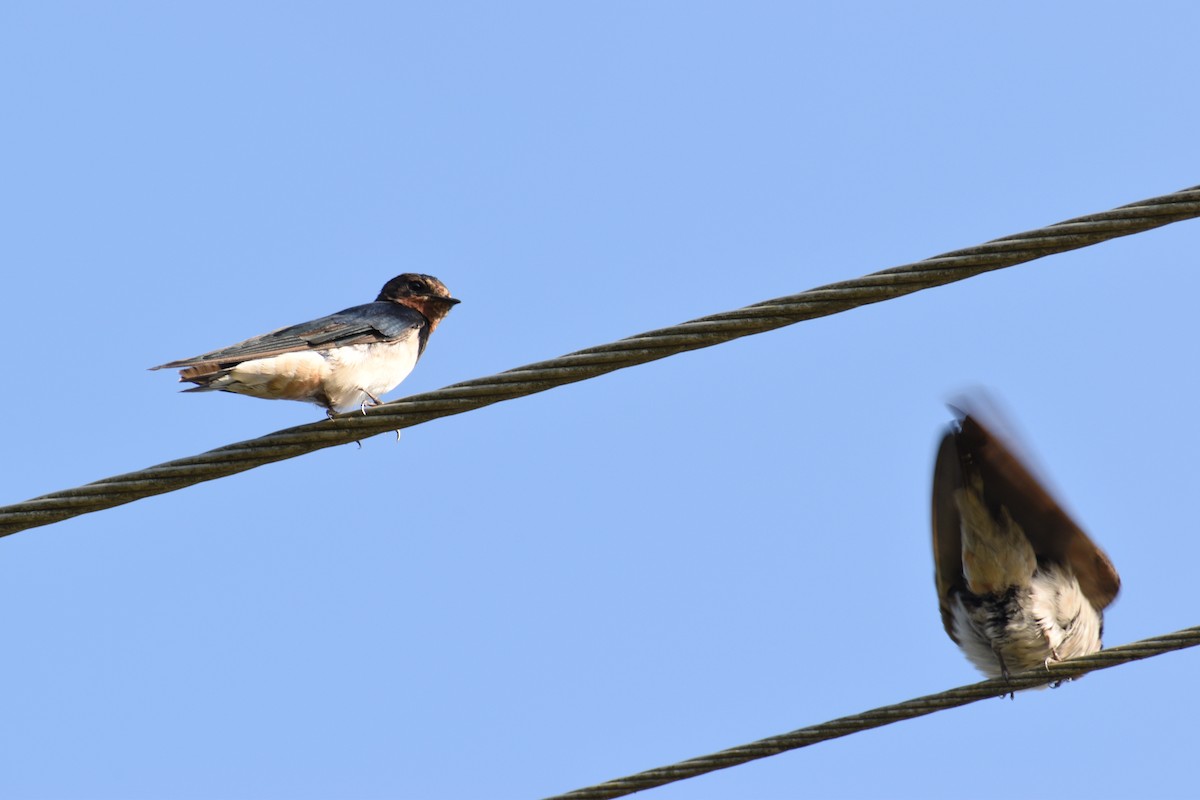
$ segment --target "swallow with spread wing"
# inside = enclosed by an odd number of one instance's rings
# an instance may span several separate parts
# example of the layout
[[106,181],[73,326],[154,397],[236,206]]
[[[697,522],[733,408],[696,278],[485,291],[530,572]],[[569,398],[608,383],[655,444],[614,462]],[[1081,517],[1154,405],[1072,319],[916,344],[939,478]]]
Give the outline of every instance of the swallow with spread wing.
[[970,414],[963,413],[942,439],[935,463],[932,500],[935,579],[944,629],[977,669],[992,678],[1101,650],[1102,612],[1119,593],[1120,579],[1108,557],[1067,514],[1006,444]]
[[379,399],[407,377],[422,354],[432,332],[458,302],[441,281],[429,275],[405,273],[387,282],[374,302],[349,308],[311,321],[273,331],[218,350],[156,366],[151,369],[181,368],[180,381],[197,384],[185,392],[223,391],[269,399],[289,399],[319,404],[331,417],[337,412],[379,403]]

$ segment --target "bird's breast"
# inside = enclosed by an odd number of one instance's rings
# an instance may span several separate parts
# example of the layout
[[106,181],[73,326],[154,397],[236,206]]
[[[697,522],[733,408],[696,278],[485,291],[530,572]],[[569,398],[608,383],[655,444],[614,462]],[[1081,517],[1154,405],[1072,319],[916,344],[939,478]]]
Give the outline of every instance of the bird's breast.
[[373,396],[377,398],[393,389],[411,373],[419,357],[419,342],[417,332],[413,331],[409,337],[394,342],[351,345],[332,349],[324,352],[328,370],[322,387],[331,404],[339,410],[347,410],[358,406]]

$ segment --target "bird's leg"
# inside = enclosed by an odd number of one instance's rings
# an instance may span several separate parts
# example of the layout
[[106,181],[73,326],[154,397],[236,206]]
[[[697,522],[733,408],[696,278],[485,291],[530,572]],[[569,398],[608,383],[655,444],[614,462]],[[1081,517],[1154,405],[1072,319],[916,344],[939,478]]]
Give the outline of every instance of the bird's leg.
[[[362,391],[370,401],[370,405],[375,406],[382,405],[381,401],[372,394],[364,389]],[[365,410],[368,404],[368,400],[364,400],[360,406],[360,411],[365,415]]]
[[[1058,648],[1050,643],[1047,635],[1047,644],[1049,648],[1049,655],[1045,660],[1044,665],[1048,672],[1051,664],[1051,663],[1063,661],[1063,657],[1059,654]],[[1049,682],[1050,688],[1059,688],[1067,679],[1060,679]]]
[[[331,420],[336,419],[337,413],[332,404],[326,404],[326,414],[328,419]],[[355,439],[355,443],[360,451],[363,447],[361,441]]]
[[[382,401],[369,392],[363,389],[363,393],[366,394],[370,401],[372,406],[382,405]],[[365,415],[365,410],[367,403],[365,400],[360,408],[361,412]],[[401,430],[397,428],[396,433],[397,437],[396,441],[400,442]]]
[[1011,691],[1010,673],[1008,669],[1003,654],[999,649],[992,648],[1000,664],[1001,676],[1010,687],[1010,691],[1005,695],[1001,695],[1002,698],[1006,696],[1011,700],[1015,700],[1015,691]]
[[[1051,656],[1046,659],[1045,664],[1046,669],[1049,671],[1050,664],[1053,662],[1060,662],[1063,660],[1055,648],[1051,648]],[[1071,678],[1055,679],[1048,684],[1051,689],[1056,689],[1063,685],[1063,684]]]

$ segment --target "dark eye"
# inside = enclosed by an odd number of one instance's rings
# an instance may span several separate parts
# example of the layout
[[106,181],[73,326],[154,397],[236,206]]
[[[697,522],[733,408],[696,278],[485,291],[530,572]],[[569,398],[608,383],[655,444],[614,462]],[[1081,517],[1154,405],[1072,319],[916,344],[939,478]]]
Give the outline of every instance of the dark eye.
[[414,280],[408,281],[408,289],[413,292],[420,292],[425,289],[424,284],[420,281]]

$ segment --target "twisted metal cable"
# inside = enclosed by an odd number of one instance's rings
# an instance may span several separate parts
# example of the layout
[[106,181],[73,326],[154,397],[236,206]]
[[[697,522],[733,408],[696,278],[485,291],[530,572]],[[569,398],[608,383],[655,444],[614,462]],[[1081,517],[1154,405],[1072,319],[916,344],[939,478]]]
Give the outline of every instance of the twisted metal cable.
[[1104,650],[1094,654],[1050,665],[1048,669],[1036,669],[1011,675],[1009,679],[992,679],[849,716],[662,767],[551,797],[546,800],[605,800],[660,786],[870,729],[1022,690],[1076,678],[1088,673],[1172,651],[1200,645],[1200,627],[1194,627]]
[[0,508],[0,536],[175,490],[325,448],[408,427],[670,356],[966,279],[976,275],[1200,216],[1200,190],[1198,186],[942,255],[735,310],[704,317],[496,374],[390,402],[367,410],[285,430]]

